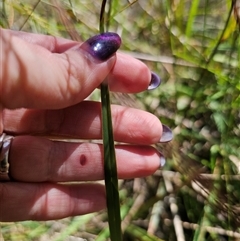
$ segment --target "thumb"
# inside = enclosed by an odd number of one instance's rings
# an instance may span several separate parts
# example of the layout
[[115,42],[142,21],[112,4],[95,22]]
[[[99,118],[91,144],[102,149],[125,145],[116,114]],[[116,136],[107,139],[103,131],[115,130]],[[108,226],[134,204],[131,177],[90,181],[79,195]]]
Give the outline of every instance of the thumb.
[[19,107],[32,108],[57,109],[66,107],[78,103],[88,96],[106,77],[113,67],[116,59],[115,54],[121,43],[120,37],[114,33],[106,33],[92,37],[82,44],[76,43],[72,44],[73,42],[49,36],[31,34],[31,38],[21,37],[25,34],[15,34],[11,31],[0,29],[0,45],[2,50],[0,56],[0,65],[2,70],[0,74],[0,84],[1,88],[0,103],[4,108],[21,108]]

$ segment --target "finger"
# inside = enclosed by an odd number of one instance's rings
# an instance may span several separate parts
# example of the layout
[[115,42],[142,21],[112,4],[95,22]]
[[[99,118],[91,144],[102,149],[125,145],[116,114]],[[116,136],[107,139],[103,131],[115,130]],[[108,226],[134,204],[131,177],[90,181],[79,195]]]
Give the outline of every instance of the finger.
[[[2,91],[0,100],[5,108],[11,108],[25,107],[32,108],[62,108],[79,102],[91,93],[106,77],[112,68],[116,59],[111,48],[108,52],[109,59],[99,60],[96,56],[92,57],[91,46],[86,43],[62,53],[53,53],[41,46],[27,42],[20,38],[13,35],[8,31],[1,30],[1,46],[2,50],[0,62],[2,68],[1,75],[1,83]],[[51,44],[55,44],[55,40],[53,37]],[[109,40],[112,45],[113,41]]]
[[[114,91],[126,93],[135,93],[143,91],[147,89],[149,85],[151,77],[151,73],[147,66],[142,62],[128,55],[118,52],[116,62],[108,77],[109,81],[110,89]],[[48,50],[53,53],[63,53],[66,51],[74,48],[75,49],[79,46],[78,42],[62,38],[59,38],[47,35],[36,34],[18,31],[5,30],[10,31],[12,35],[16,36],[31,44],[38,45]]]
[[[13,111],[4,109],[3,115],[4,131],[13,135],[26,134],[31,134],[61,136],[85,139],[102,139],[101,116],[101,106],[99,102],[84,101],[76,105],[60,110],[27,110],[21,109]],[[162,124],[156,116],[144,111],[122,106],[112,105],[112,113],[113,127],[115,139],[117,141],[129,143],[144,144],[153,144],[159,142],[162,135]]]
[[141,92],[147,90],[150,84],[152,76],[150,71],[148,67],[142,62],[128,55],[119,52],[117,55],[116,63],[111,71],[108,76],[110,90],[113,91],[125,93],[136,93]]
[[1,45],[3,50],[1,55],[0,62],[3,71],[2,71],[0,80],[3,91],[0,100],[5,108],[17,108],[21,107],[36,108],[61,108],[78,103],[91,93],[105,78],[114,66],[115,60],[116,65],[109,76],[109,83],[112,90],[123,92],[138,92],[146,90],[151,80],[151,74],[149,69],[141,62],[123,54],[119,54],[116,60],[115,56],[111,57],[108,61],[99,62],[91,61],[88,55],[82,49],[84,48],[79,43],[68,40],[60,39],[54,37],[32,34],[14,32],[14,31],[1,30]]
[[46,183],[37,184],[29,183],[24,183],[11,182],[7,183],[0,183],[1,208],[0,209],[0,221],[12,221],[35,220],[48,220],[59,219],[71,216],[75,216],[98,211],[105,207],[105,192],[104,187],[98,184],[91,184],[65,185]]
[[[14,180],[26,182],[58,182],[81,181],[92,181],[104,179],[103,160],[103,154],[102,145],[90,143],[77,143],[55,142],[42,138],[26,136],[16,137],[11,146],[9,158],[10,162],[10,174],[13,179]],[[161,159],[162,157],[156,149],[150,146],[142,146],[116,145],[116,154],[117,166],[119,178],[126,179],[141,177],[153,174],[160,166]]]

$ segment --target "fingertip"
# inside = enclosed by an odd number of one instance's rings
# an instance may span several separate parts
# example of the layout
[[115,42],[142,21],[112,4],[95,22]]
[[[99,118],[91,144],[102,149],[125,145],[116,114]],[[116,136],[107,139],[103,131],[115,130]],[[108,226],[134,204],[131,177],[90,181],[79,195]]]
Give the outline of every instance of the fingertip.
[[116,153],[118,162],[117,163],[118,168],[119,178],[124,179],[128,179],[140,177],[143,177],[151,175],[156,171],[158,170],[160,166],[161,156],[157,150],[154,148],[155,147],[142,145],[143,146],[131,146],[128,145],[124,146],[116,146]]
[[151,76],[152,76],[151,72],[147,66],[142,62],[140,60],[136,59],[129,55],[119,52],[116,55],[116,62],[113,68],[108,77],[110,89],[113,91],[127,93],[136,93],[141,92],[148,89],[148,87],[151,81]]

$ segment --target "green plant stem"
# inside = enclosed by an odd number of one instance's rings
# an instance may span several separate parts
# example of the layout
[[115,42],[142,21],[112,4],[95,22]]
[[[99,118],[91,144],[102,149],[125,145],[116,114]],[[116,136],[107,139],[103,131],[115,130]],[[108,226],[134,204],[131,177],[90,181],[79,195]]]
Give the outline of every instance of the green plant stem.
[[122,240],[121,223],[120,208],[118,186],[117,168],[116,163],[115,150],[113,134],[112,122],[110,104],[110,100],[108,84],[102,83],[101,86],[102,115],[102,131],[104,151],[104,165],[105,183],[107,204],[109,224],[110,234],[112,240],[117,241]]
[[[104,152],[104,173],[105,179],[106,199],[107,205],[108,217],[110,236],[112,241],[121,241],[122,239],[121,224],[120,205],[118,187],[118,179],[116,161],[114,140],[113,133],[111,111],[111,105],[110,101],[109,88],[107,82],[103,82],[101,85],[101,92],[102,114],[102,133]],[[103,0],[102,3],[100,15],[100,23],[99,27],[100,29],[100,33],[104,33],[105,18],[105,14],[106,0]],[[108,16],[110,16],[111,6],[108,13]],[[109,4],[111,5],[111,0]]]

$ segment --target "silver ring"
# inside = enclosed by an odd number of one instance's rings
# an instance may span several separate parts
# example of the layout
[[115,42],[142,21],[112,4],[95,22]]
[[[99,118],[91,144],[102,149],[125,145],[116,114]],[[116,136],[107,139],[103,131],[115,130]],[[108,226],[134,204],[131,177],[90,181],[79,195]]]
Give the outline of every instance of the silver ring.
[[0,182],[4,181],[8,181],[10,180],[9,173],[9,160],[8,162],[9,156],[9,152],[12,140],[13,140],[13,136],[7,135],[4,133],[0,135]]

